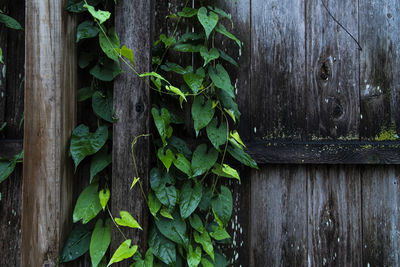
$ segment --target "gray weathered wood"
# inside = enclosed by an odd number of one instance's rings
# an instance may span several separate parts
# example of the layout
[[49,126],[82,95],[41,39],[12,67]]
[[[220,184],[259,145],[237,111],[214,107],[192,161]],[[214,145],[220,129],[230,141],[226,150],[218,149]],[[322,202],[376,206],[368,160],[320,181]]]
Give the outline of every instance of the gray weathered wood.
[[307,176],[308,212],[308,244],[309,266],[361,266],[362,259],[361,242],[362,227],[361,226],[361,194],[360,171],[359,167],[355,166],[345,166],[347,167],[335,166],[330,167],[322,166],[309,166]]
[[393,167],[381,166],[372,168],[362,168],[361,177],[363,182],[362,187],[362,221],[363,235],[362,233],[363,242],[362,246],[363,252],[363,266],[400,266],[400,242],[399,238],[400,224],[399,205],[400,207],[400,171],[399,167]]
[[360,59],[360,79],[361,113],[362,117],[360,131],[361,137],[365,139],[373,139],[381,133],[390,130],[400,130],[400,78],[398,74],[400,73],[400,19],[398,15],[400,10],[400,1],[381,1],[361,0],[359,4],[360,8],[360,42],[363,49]]
[[305,100],[307,97],[305,76],[306,66],[304,61],[306,56],[305,43],[305,36],[304,1],[290,0],[273,0],[269,1],[255,0],[251,2],[251,79],[250,86],[246,93],[250,95],[250,101],[246,103],[242,120],[252,132],[251,138],[274,137],[285,137],[300,138],[304,131],[306,118],[304,111]]
[[250,230],[251,234],[250,261],[249,266],[307,266],[307,189],[306,185],[307,171],[306,167],[302,166],[278,165],[274,166],[266,166],[257,171],[252,171],[251,178],[251,212],[250,221],[251,225]]
[[[119,210],[125,210],[130,212],[143,228],[143,231],[123,229],[128,238],[132,239],[134,244],[138,244],[143,253],[147,245],[147,231],[148,227],[147,218],[147,205],[138,184],[130,191],[130,186],[136,174],[132,161],[131,144],[134,138],[142,134],[149,133],[150,95],[148,85],[125,66],[121,66],[127,71],[114,82],[114,111],[118,121],[114,124],[113,141],[113,168],[112,191],[112,211],[114,216],[119,216]],[[132,49],[134,53],[135,67],[139,72],[149,72],[151,63],[151,37],[152,6],[151,1],[140,0],[135,2],[127,1],[120,1],[116,7],[115,27],[122,44]],[[134,148],[139,174],[145,194],[147,191],[150,156],[149,138],[141,138]],[[112,236],[112,252],[116,249],[124,239],[119,232],[115,230]],[[129,266],[129,261],[119,266]]]
[[68,157],[68,149],[69,139],[76,122],[76,73],[75,18],[67,13],[64,9],[65,0],[33,0],[26,2],[26,18],[25,22],[26,42],[25,124],[24,141],[24,158],[22,235],[21,248],[22,266],[55,266],[57,261],[60,249],[71,227],[72,201],[72,177],[73,173],[72,162]]
[[0,140],[0,158],[4,158],[11,159],[16,155],[22,151],[23,147],[23,140],[21,139],[7,139],[3,140]]
[[352,139],[357,138],[360,118],[359,103],[359,92],[358,88],[359,82],[359,70],[358,61],[359,55],[358,46],[344,30],[328,15],[328,11],[353,35],[358,36],[358,7],[356,2],[349,0],[343,1],[309,0],[306,5],[307,61],[307,86],[309,90],[306,95],[307,117],[307,125],[309,134],[313,136]]
[[246,142],[247,152],[260,164],[331,164],[388,164],[400,164],[400,143],[397,141],[380,141],[376,142],[370,141],[349,141],[335,140],[313,141],[267,141]]

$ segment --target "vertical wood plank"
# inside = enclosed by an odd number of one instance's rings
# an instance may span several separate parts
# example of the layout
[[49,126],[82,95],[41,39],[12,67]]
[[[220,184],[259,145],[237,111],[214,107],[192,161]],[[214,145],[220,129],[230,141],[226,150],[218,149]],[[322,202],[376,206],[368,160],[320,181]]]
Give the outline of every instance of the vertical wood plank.
[[75,18],[67,13],[64,9],[65,0],[33,0],[26,2],[26,18],[25,22],[26,40],[25,126],[24,137],[24,146],[25,152],[23,170],[24,175],[23,184],[23,190],[22,243],[21,248],[22,266],[55,266],[58,257],[59,251],[70,228],[72,208],[72,177],[73,173],[72,162],[68,158],[68,145],[71,133],[76,123],[76,75]]
[[400,11],[400,1],[395,1],[360,0],[360,41],[363,48],[360,60],[360,80],[361,102],[361,113],[362,117],[360,130],[362,139],[373,139],[381,133],[391,129],[400,132],[400,78],[398,74],[400,73],[400,19],[398,15]]
[[[309,0],[306,5],[307,29],[307,89],[307,126],[309,134],[321,137],[326,137],[351,139],[358,138],[360,116],[359,105],[359,68],[358,64],[359,55],[358,46],[352,39],[329,15],[328,11],[351,33],[357,37],[358,33],[358,7],[356,1],[348,0],[341,1]],[[328,10],[324,9],[324,2]]]
[[307,174],[306,167],[302,166],[288,165],[279,165],[275,166],[264,166],[258,171],[252,171],[251,196],[251,240],[250,263],[248,266],[275,266],[307,266],[307,195],[306,180]]
[[250,104],[246,107],[249,111],[245,113],[242,119],[249,122],[249,127],[252,131],[252,137],[259,138],[300,138],[304,132],[306,118],[304,112],[305,98],[309,96],[305,95],[305,73],[306,69],[305,60],[305,28],[304,9],[305,1],[289,0],[252,0],[251,5],[251,19],[252,23],[251,34],[251,86],[247,93],[250,95]]
[[363,197],[362,210],[363,240],[363,266],[400,266],[400,239],[399,241],[400,225],[400,168],[396,166],[386,167],[388,166],[381,166],[379,167],[370,167],[362,169],[362,199]]
[[[112,191],[112,211],[114,216],[119,216],[119,210],[129,211],[142,227],[144,231],[123,229],[128,238],[132,239],[134,244],[138,243],[142,251],[146,248],[147,240],[147,206],[138,184],[130,191],[131,182],[136,175],[132,161],[131,144],[134,138],[142,134],[149,133],[150,93],[148,88],[144,81],[140,79],[130,70],[126,66],[121,65],[126,72],[114,82],[114,110],[118,121],[114,124],[113,141],[113,168]],[[139,0],[141,1],[120,1],[116,7],[115,23],[116,31],[122,43],[134,51],[135,67],[139,72],[149,72],[151,65],[152,1]],[[150,161],[149,154],[149,139],[143,138],[138,141],[134,148],[139,174],[144,191],[147,192],[149,165]],[[124,241],[120,233],[115,230],[112,236],[112,252]],[[128,262],[119,264],[121,266],[128,266]]]
[[309,265],[313,266],[361,266],[361,233],[361,194],[360,171],[358,166],[310,166],[307,176],[308,182],[308,244]]

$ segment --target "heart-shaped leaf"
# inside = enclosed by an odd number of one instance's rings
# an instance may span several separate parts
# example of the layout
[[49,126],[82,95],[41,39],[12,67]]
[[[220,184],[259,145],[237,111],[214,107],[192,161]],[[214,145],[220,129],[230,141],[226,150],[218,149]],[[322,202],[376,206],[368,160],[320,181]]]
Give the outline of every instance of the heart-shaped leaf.
[[88,4],[83,5],[83,7],[87,9],[89,9],[88,10],[94,18],[98,20],[100,24],[104,23],[106,21],[110,18],[111,14],[110,12],[106,11],[98,10],[96,11],[94,7]]
[[229,96],[233,98],[235,97],[229,74],[227,72],[224,67],[220,64],[217,64],[216,68],[212,67],[209,67],[209,74],[212,81],[215,85],[217,87],[225,91]]
[[118,61],[119,57],[119,53],[118,52],[120,48],[120,41],[113,28],[111,28],[106,32],[105,33],[106,30],[104,26],[102,26],[102,31],[100,31],[99,38],[99,42],[100,46],[105,54],[111,59],[115,61]]
[[163,262],[168,265],[174,265],[172,264],[176,262],[176,249],[175,244],[166,238],[160,233],[156,227],[153,227],[150,232],[149,242],[149,246],[152,248],[153,252],[154,255]]
[[173,241],[186,247],[188,246],[189,240],[187,236],[186,229],[186,225],[185,221],[181,218],[178,212],[173,213],[173,220],[162,217],[155,221],[155,223],[158,229],[164,236]]
[[192,188],[191,183],[192,182],[188,181],[182,186],[182,188],[180,192],[180,211],[182,219],[185,219],[189,217],[195,210],[199,204],[201,200],[202,196],[202,187],[200,183],[195,184],[194,188]]
[[[193,72],[189,72],[189,73],[184,74],[184,80],[189,87],[190,87],[193,92],[193,93],[197,94],[198,92],[202,87],[203,77],[204,79],[204,73],[203,74],[203,75],[199,74],[194,74]],[[203,71],[204,72],[204,69]]]
[[194,248],[190,245],[189,246],[189,250],[187,254],[187,262],[189,267],[196,267],[200,264],[201,258],[201,247],[196,247],[196,249],[192,249]]
[[73,219],[74,223],[82,219],[82,223],[85,224],[95,217],[102,209],[99,201],[98,192],[98,184],[96,183],[94,184],[89,184],[82,192],[79,196],[73,212]]
[[208,47],[202,46],[200,49],[200,55],[203,57],[204,61],[203,67],[207,65],[207,64],[213,60],[218,59],[220,55],[218,49],[214,48],[211,48],[209,52],[207,48]]
[[119,225],[121,226],[125,226],[136,229],[137,228],[143,230],[141,226],[139,224],[132,216],[129,212],[125,211],[120,211],[120,214],[121,218],[115,218],[115,222]]
[[200,130],[208,125],[208,124],[212,119],[216,110],[212,108],[212,100],[208,99],[209,100],[205,101],[203,96],[201,95],[194,98],[194,102],[193,102],[191,111],[194,122],[194,127],[196,132],[196,136],[198,136]]
[[124,45],[123,45],[120,50],[118,50],[121,55],[127,59],[133,64],[131,65],[135,65],[134,57],[133,52],[133,51]]
[[216,163],[213,168],[212,172],[217,175],[228,178],[232,178],[236,179],[240,181],[240,178],[238,172],[227,164],[219,165],[221,164]]
[[87,156],[91,155],[95,153],[101,149],[105,143],[108,137],[108,130],[106,126],[101,126],[97,129],[95,133],[90,133],[88,127],[82,124],[72,131],[70,150],[70,152],[75,164],[75,170],[81,161]]
[[161,203],[156,197],[153,192],[154,191],[150,191],[148,195],[148,203],[149,209],[151,213],[155,218],[157,214],[161,207]]
[[107,267],[114,263],[119,262],[125,259],[127,259],[133,256],[137,250],[138,246],[136,245],[131,247],[131,239],[128,239],[121,244],[115,252],[107,266]]
[[215,149],[211,147],[207,153],[207,145],[205,144],[200,144],[195,150],[192,157],[192,164],[191,162],[193,173],[192,177],[198,176],[203,174],[211,168],[216,162],[218,158],[218,153]]
[[210,34],[217,24],[219,18],[217,14],[212,11],[209,12],[209,14],[207,14],[208,12],[206,8],[205,7],[201,7],[198,11],[197,13],[198,19],[205,31],[207,39],[208,39]]
[[189,217],[189,219],[190,225],[197,231],[200,233],[204,233],[202,232],[206,230],[205,229],[203,225],[203,223],[200,217],[195,213]]
[[181,12],[178,12],[178,15],[182,17],[189,18],[195,16],[197,13],[197,9],[186,7],[185,6]]
[[231,39],[234,40],[239,47],[240,49],[242,46],[241,42],[238,38],[228,31],[227,30],[222,24],[219,24],[216,29],[217,32],[222,34]]
[[60,263],[72,261],[78,258],[87,252],[89,249],[91,238],[93,224],[84,224],[78,223],[80,224],[75,225],[73,229],[69,235],[60,255],[59,261]]
[[108,148],[106,144],[101,150],[94,155],[91,161],[90,168],[90,181],[91,183],[94,177],[94,176],[103,170],[109,165],[111,164],[112,160],[112,155],[107,153]]
[[175,158],[173,152],[169,149],[167,149],[164,153],[164,149],[163,148],[159,148],[157,155],[158,157],[162,162],[166,168],[168,172],[171,165]]
[[77,28],[77,35],[76,42],[78,42],[83,39],[96,37],[99,32],[100,31],[97,25],[91,20],[87,20],[79,24]]
[[99,193],[99,198],[102,209],[105,210],[105,208],[110,198],[110,191],[107,187],[107,189],[100,190]]
[[245,165],[250,167],[253,168],[258,169],[258,165],[257,164],[251,157],[251,156],[241,149],[235,146],[228,146],[228,148],[227,150],[231,156],[235,158],[237,160]]
[[183,154],[178,153],[176,156],[178,157],[173,162],[175,166],[176,167],[181,171],[186,174],[190,177],[192,176],[192,174],[191,163],[187,160]]
[[111,241],[111,223],[109,218],[108,217],[103,225],[103,219],[98,219],[91,237],[90,246],[90,256],[93,267],[97,267],[103,258],[106,253]]
[[208,125],[206,129],[207,135],[209,139],[213,145],[216,149],[219,149],[219,146],[225,144],[227,140],[228,130],[227,132],[227,127],[226,123],[221,123],[219,127],[217,127],[218,122],[218,118],[214,118]]
[[114,61],[105,57],[98,60],[100,61],[90,70],[90,74],[94,76],[96,78],[102,81],[111,81],[117,76],[122,73],[123,73],[123,71],[120,67],[120,66],[119,62]]
[[229,221],[232,214],[232,210],[233,204],[231,191],[226,187],[225,186],[221,186],[221,191],[216,198],[212,199],[211,203],[213,212],[216,217],[217,221],[221,222],[222,223],[221,227],[225,227]]
[[202,245],[204,251],[214,260],[214,251],[211,239],[207,231],[203,231],[203,233],[201,234],[197,233],[199,232],[194,231],[194,236],[195,242]]

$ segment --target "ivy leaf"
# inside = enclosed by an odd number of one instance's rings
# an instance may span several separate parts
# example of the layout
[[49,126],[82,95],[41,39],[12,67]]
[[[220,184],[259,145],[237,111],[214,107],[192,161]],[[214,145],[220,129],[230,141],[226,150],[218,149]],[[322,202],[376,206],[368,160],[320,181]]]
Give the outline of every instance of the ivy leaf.
[[199,52],[200,50],[200,46],[198,45],[194,45],[187,43],[179,43],[174,46],[174,50],[180,52],[189,53],[187,52],[194,53]]
[[214,239],[218,241],[231,238],[230,237],[230,236],[225,229],[217,227],[212,231],[214,232],[210,232],[210,236],[214,238]]
[[201,95],[194,98],[194,102],[193,102],[191,111],[194,122],[194,126],[196,133],[197,137],[199,132],[202,128],[206,127],[213,117],[216,110],[212,108],[212,100],[208,99],[206,102],[202,95]]
[[108,217],[103,225],[103,219],[98,219],[91,237],[90,246],[90,251],[89,249],[92,265],[93,267],[97,267],[103,258],[106,253],[111,241],[111,223],[109,218]]
[[90,133],[88,127],[82,124],[73,130],[71,138],[70,152],[75,164],[75,171],[79,164],[85,157],[93,154],[100,150],[104,145],[108,137],[108,130],[106,126],[101,126],[97,129],[95,133]]
[[229,135],[230,137],[230,138],[234,139],[237,143],[244,147],[246,147],[242,140],[241,140],[240,136],[236,130],[232,131],[231,131]]
[[93,94],[97,91],[94,90],[90,87],[86,87],[78,90],[77,94],[77,98],[78,102],[81,102],[86,100],[90,98],[92,98]]
[[171,220],[166,218],[160,217],[159,220],[155,221],[155,223],[158,229],[164,236],[173,241],[176,243],[183,245],[184,247],[188,247],[188,243],[189,241],[186,232],[186,225],[185,221],[183,221],[178,212],[174,212],[173,217],[175,219]]
[[203,267],[214,267],[214,264],[213,264],[205,258],[202,258],[201,261],[201,265],[202,263]]
[[177,13],[179,14],[178,15],[182,17],[189,18],[195,16],[197,13],[197,9],[192,8],[184,7],[182,11]]
[[99,200],[98,193],[98,183],[90,184],[83,190],[78,199],[73,212],[73,223],[77,222],[81,219],[83,224],[87,223],[95,217],[96,217],[98,213],[102,210]]
[[102,149],[97,153],[94,155],[91,161],[90,168],[90,181],[91,183],[94,177],[94,176],[103,170],[109,165],[111,164],[112,160],[112,155],[107,153],[108,149],[108,145],[104,145]]
[[237,171],[226,164],[221,165],[217,163],[216,162],[212,171],[216,175],[228,178],[232,178],[236,179],[240,181],[240,179],[239,175]]
[[216,95],[217,93],[218,98],[222,103],[224,107],[228,110],[231,110],[236,118],[239,119],[241,114],[239,110],[238,111],[238,106],[236,102],[234,101],[234,97],[232,97],[224,90],[216,90]]
[[215,266],[222,267],[230,266],[229,265],[229,263],[225,257],[221,254],[217,252],[216,254],[215,252]]
[[192,154],[192,152],[187,145],[185,141],[177,137],[173,136],[169,139],[169,146],[170,146],[178,153],[183,154],[185,158],[190,158]]
[[136,65],[135,64],[134,58],[133,51],[124,45],[120,48],[122,49],[117,50],[121,55],[129,60],[132,64],[132,65]]
[[256,162],[252,159],[250,155],[249,155],[241,149],[237,147],[228,146],[227,150],[231,156],[235,158],[237,160],[245,165],[250,167],[253,168],[258,169],[258,166]]
[[21,25],[18,21],[11,17],[2,13],[0,13],[0,23],[4,24],[7,27],[11,29],[18,30],[23,30],[22,26]]
[[173,217],[169,211],[166,207],[163,207],[160,211],[160,215],[164,217],[172,220],[173,218]]
[[153,192],[152,190],[148,195],[148,203],[149,209],[154,218],[155,216],[156,218],[157,213],[160,209],[161,207],[161,203],[156,197]]
[[163,148],[159,148],[157,155],[158,157],[162,162],[166,168],[168,172],[171,165],[174,159],[175,159],[174,156],[173,152],[169,149],[168,148],[165,152]]
[[178,43],[185,43],[189,41],[197,41],[203,39],[205,37],[203,33],[189,32],[184,34],[183,34],[179,40],[178,39]]
[[176,262],[176,250],[175,245],[174,243],[170,241],[161,234],[156,227],[153,227],[150,232],[149,245],[152,249],[155,256],[163,262],[168,265],[171,265]]
[[203,67],[207,65],[210,62],[214,60],[219,58],[220,55],[218,49],[214,48],[211,48],[209,51],[206,46],[202,46],[200,49],[200,54],[204,60],[204,62]]
[[202,186],[200,183],[196,183],[193,189],[190,181],[187,181],[182,187],[181,191],[180,192],[180,212],[182,219],[185,219],[189,217],[195,210],[199,204],[201,200],[202,196]]
[[100,32],[99,37],[99,42],[100,46],[105,54],[111,59],[118,62],[119,58],[119,53],[116,51],[119,51],[120,45],[120,41],[113,28],[110,28],[107,32],[107,34],[105,34],[105,27],[102,27],[103,30]]
[[93,17],[94,18],[98,20],[100,24],[104,23],[106,21],[110,18],[111,14],[110,12],[106,11],[98,10],[96,11],[94,7],[90,5],[86,4],[84,4],[83,7],[87,9]]
[[239,67],[237,63],[233,58],[228,55],[223,51],[220,49],[219,48],[220,57],[226,61],[237,67]]
[[173,162],[175,166],[176,167],[181,171],[186,174],[190,177],[192,176],[192,174],[191,163],[187,160],[183,154],[178,153],[176,156],[178,157]]
[[211,203],[212,193],[211,189],[207,187],[206,186],[203,190],[203,195],[201,201],[199,205],[199,209],[203,211],[207,211],[209,208]]
[[189,87],[190,87],[193,92],[193,93],[197,94],[198,92],[202,87],[203,79],[205,75],[204,76],[204,71],[201,67],[201,69],[198,69],[196,74],[192,72],[185,73],[183,77],[184,77],[184,80]]
[[[15,155],[12,160],[0,159],[0,183],[7,179],[15,169],[16,165],[23,157],[24,151],[22,150],[19,154]],[[4,123],[2,127],[4,126],[5,128],[6,123]]]
[[99,193],[99,198],[101,206],[103,210],[104,211],[107,204],[110,198],[110,191],[107,187],[107,189],[100,190]]
[[227,30],[220,22],[216,28],[216,32],[220,33],[233,40],[234,40],[239,47],[240,49],[242,46],[241,42],[238,38],[228,31]]
[[225,91],[229,96],[233,98],[235,97],[229,74],[227,72],[224,67],[220,64],[217,64],[216,68],[212,67],[209,67],[209,74],[212,81],[215,85],[217,87]]
[[199,232],[194,231],[194,236],[195,242],[202,245],[204,251],[214,260],[214,251],[211,239],[207,231],[203,231],[203,233],[201,234],[197,233]]
[[221,191],[216,198],[212,199],[211,203],[213,212],[223,224],[222,226],[226,226],[230,219],[232,212],[232,210],[233,204],[231,191],[226,187],[221,185]]
[[206,230],[205,229],[202,222],[201,218],[197,214],[193,213],[189,218],[190,225],[197,231],[200,233],[204,233],[202,232]]
[[217,127],[218,122],[218,118],[214,118],[208,125],[206,129],[207,135],[210,141],[216,149],[219,149],[219,146],[225,144],[227,140],[227,136],[228,132],[226,123],[221,123],[219,127]]
[[164,81],[169,84],[170,84],[166,79],[159,74],[155,72],[145,72],[147,73],[143,73],[138,76],[142,78],[145,77],[152,77],[157,78]]
[[209,12],[209,15],[207,15],[207,10],[205,7],[201,7],[198,11],[197,13],[198,19],[205,31],[207,39],[208,39],[210,34],[217,24],[218,22],[218,15],[212,11]]
[[183,75],[189,71],[186,70],[181,66],[175,63],[169,62],[167,62],[163,65],[161,65],[161,69],[167,72],[172,71],[179,74]]
[[147,250],[144,260],[140,259],[138,260],[129,267],[153,267],[154,258],[153,253],[153,251],[151,247]]
[[160,40],[164,43],[165,47],[166,48],[167,48],[176,43],[176,40],[174,36],[166,37],[165,33],[160,35]]
[[99,32],[100,31],[96,24],[92,21],[86,20],[78,25],[77,30],[77,35],[76,42],[78,43],[79,41],[83,39],[92,38],[96,36]]
[[106,95],[103,94],[99,91],[97,91],[93,94],[92,99],[92,108],[96,115],[105,120],[112,123],[114,122],[113,117],[114,112],[113,109],[113,98],[112,93],[111,91],[107,91]]
[[73,229],[69,235],[65,243],[59,258],[59,263],[62,263],[72,261],[78,258],[87,252],[89,249],[93,224],[87,224],[85,225],[80,223],[75,225]]
[[200,247],[196,247],[196,248],[194,251],[192,245],[189,245],[189,250],[187,254],[187,262],[189,267],[196,267],[200,264],[201,258],[201,252],[202,252]]
[[220,9],[216,7],[208,6],[208,8],[216,13],[222,17],[223,17],[229,20],[232,24],[233,26],[233,22],[231,16],[231,15]]
[[96,78],[102,81],[111,81],[117,76],[122,73],[123,73],[123,71],[120,67],[120,66],[119,62],[114,61],[107,58],[103,58],[99,60],[99,62],[90,70],[90,74],[94,76]]
[[178,88],[171,85],[168,85],[164,88],[168,89],[166,90],[169,91],[181,97],[186,101],[187,101],[186,98],[185,94]]
[[166,139],[170,137],[172,134],[172,127],[169,126],[170,120],[170,115],[167,109],[163,108],[161,110],[161,114],[158,108],[153,107],[155,108],[152,108],[152,113],[154,122],[162,140],[164,146],[167,144]]
[[172,185],[170,186],[166,186],[160,187],[162,188],[155,192],[155,194],[161,203],[171,209],[174,207],[175,207],[177,200],[178,196],[178,192],[176,188]]
[[136,245],[131,247],[131,239],[127,239],[129,240],[126,240],[118,247],[107,266],[107,267],[114,263],[119,262],[125,259],[127,259],[133,256],[137,250],[138,246]]
[[193,154],[192,161],[193,177],[201,175],[208,171],[216,162],[218,158],[218,153],[215,149],[211,147],[207,153],[207,146],[206,144],[202,144],[198,146],[197,147]]
[[120,214],[121,218],[115,218],[115,222],[119,225],[121,226],[125,226],[136,229],[137,228],[141,230],[143,230],[142,228],[137,221],[133,218],[129,212],[125,211],[120,211]]

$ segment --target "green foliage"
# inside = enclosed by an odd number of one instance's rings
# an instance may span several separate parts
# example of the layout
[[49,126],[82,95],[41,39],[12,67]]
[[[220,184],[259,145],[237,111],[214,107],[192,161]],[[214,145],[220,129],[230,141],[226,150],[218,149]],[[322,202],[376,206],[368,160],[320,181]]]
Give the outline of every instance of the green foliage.
[[21,25],[18,21],[11,17],[1,12],[0,13],[0,23],[4,24],[7,27],[11,29],[18,30],[23,30],[22,26]]
[[11,175],[15,168],[18,162],[21,162],[23,157],[23,151],[21,152],[13,157],[14,158],[10,160],[4,159],[0,159],[0,183],[1,183],[5,180]]
[[[149,248],[143,258],[136,246],[124,235],[125,240],[112,255],[109,265],[125,260],[133,262],[131,267],[154,266],[225,266],[229,263],[220,252],[222,244],[229,244],[231,240],[226,228],[232,215],[233,201],[229,188],[223,185],[224,180],[240,181],[239,172],[226,161],[229,155],[244,165],[257,168],[256,162],[244,151],[245,145],[235,129],[240,116],[228,65],[239,66],[234,59],[216,45],[215,38],[227,38],[241,49],[242,42],[223,25],[224,21],[233,25],[231,15],[217,7],[204,5],[197,9],[186,6],[175,14],[168,16],[179,27],[180,23],[189,23],[188,29],[197,23],[201,32],[189,32],[178,35],[176,29],[171,35],[161,34],[153,46],[161,52],[153,52],[153,71],[139,73],[135,68],[134,54],[143,51],[133,51],[121,43],[111,24],[110,13],[100,0],[92,1],[69,0],[65,9],[77,13],[87,10],[93,19],[82,22],[77,28],[77,42],[81,45],[89,42],[98,47],[89,51],[80,51],[79,66],[92,76],[92,82],[78,91],[78,101],[91,101],[93,111],[99,120],[98,128],[93,134],[86,125],[79,125],[72,133],[70,151],[76,168],[86,157],[90,157],[90,174],[88,178],[91,184],[83,190],[74,209],[73,220],[88,225],[97,217],[97,222],[94,230],[89,229],[90,243],[90,256],[94,267],[106,263],[112,220],[123,234],[126,227],[142,229],[131,213],[121,210],[119,219],[113,217],[107,206],[111,195],[108,177],[112,160],[108,149],[111,144],[108,130],[115,121],[113,107],[113,93],[110,84],[122,72],[121,63],[145,81],[150,89],[156,92],[151,112],[156,132],[153,136],[157,162],[150,172],[150,189],[145,198],[153,218],[150,228],[148,241]],[[137,182],[142,187],[135,160],[134,149],[135,139],[132,144],[132,156],[135,168],[132,172],[132,184],[126,185],[132,189]],[[194,130],[197,139],[195,147],[185,142],[185,132]],[[192,62],[191,52],[195,54],[197,68],[172,61],[178,58],[188,58],[178,62]],[[169,50],[174,50],[178,57],[167,59]],[[104,221],[106,208],[111,218]],[[194,122],[188,123],[189,117]]]
[[64,245],[59,258],[59,263],[67,262],[72,261],[78,258],[84,254],[89,250],[91,239],[93,224],[82,224],[78,223],[80,224],[76,224],[72,231],[69,235],[67,240]]

